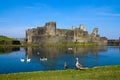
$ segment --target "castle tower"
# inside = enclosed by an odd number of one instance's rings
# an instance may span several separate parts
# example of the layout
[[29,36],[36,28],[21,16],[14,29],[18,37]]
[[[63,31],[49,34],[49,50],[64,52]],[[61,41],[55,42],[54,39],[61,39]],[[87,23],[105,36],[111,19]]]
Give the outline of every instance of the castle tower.
[[80,26],[80,30],[85,31],[87,31],[84,25],[82,23]]
[[72,30],[75,30],[77,28],[74,26],[72,26]]
[[56,22],[49,22],[45,24],[46,30],[46,34],[48,35],[52,35],[52,36],[56,35]]
[[32,43],[32,34],[30,29],[29,28],[26,32],[26,37],[27,43]]
[[92,32],[91,36],[96,37],[98,36],[98,28],[94,28],[93,32]]

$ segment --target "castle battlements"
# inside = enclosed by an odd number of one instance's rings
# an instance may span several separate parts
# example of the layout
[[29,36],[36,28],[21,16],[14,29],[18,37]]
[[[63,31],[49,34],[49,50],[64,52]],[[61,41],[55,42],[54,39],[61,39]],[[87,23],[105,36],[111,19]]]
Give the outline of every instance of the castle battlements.
[[101,39],[101,38],[98,33],[98,28],[94,28],[93,32],[90,34],[88,34],[88,32],[86,28],[82,23],[79,27],[80,28],[78,28],[74,26],[73,25],[72,29],[57,29],[56,24],[56,22],[46,22],[44,26],[31,29],[28,29],[26,32],[26,38],[28,43],[40,43],[38,44],[47,43],[71,43],[75,42],[82,43],[86,43],[90,42],[101,43],[101,40],[103,43],[103,40],[105,44],[107,43],[107,39],[103,38],[105,39]]

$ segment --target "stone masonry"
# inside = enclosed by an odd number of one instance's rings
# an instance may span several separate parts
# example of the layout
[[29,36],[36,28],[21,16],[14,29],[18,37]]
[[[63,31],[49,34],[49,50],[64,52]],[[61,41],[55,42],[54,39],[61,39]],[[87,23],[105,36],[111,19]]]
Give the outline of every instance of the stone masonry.
[[47,22],[45,25],[45,26],[35,28],[26,30],[26,37],[27,43],[33,43],[44,44],[48,43],[46,44],[61,43],[93,43],[101,45],[106,45],[107,43],[107,38],[103,37],[99,37],[101,36],[98,34],[98,28],[94,28],[93,32],[90,34],[88,34],[88,31],[87,31],[85,26],[83,24],[78,27],[80,28],[78,28],[74,26],[73,25],[72,29],[57,29],[56,26],[56,22]]

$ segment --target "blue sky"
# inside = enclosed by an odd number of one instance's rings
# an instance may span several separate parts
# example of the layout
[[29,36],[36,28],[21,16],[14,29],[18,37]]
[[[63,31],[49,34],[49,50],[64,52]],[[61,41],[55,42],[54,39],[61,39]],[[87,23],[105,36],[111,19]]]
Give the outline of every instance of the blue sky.
[[73,29],[72,28],[72,26],[77,26],[78,28],[80,24],[84,24],[86,27],[89,33],[90,34],[95,27],[98,27],[100,36],[105,36],[110,39],[118,39],[120,36],[120,8],[119,3],[120,5],[120,0],[0,0],[0,35],[3,35],[14,38],[21,38],[25,37],[25,30],[27,30],[29,28],[34,28],[38,26],[45,26],[43,25],[47,22],[54,21],[57,23],[57,28]]

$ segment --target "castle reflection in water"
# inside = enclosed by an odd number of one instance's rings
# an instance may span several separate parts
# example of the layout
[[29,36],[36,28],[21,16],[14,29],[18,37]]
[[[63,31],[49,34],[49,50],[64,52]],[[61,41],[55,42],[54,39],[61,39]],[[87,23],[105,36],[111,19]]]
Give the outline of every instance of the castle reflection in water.
[[80,62],[83,66],[88,67],[89,64],[89,67],[93,67],[93,66],[97,65],[97,61],[99,52],[103,52],[107,51],[107,46],[97,46],[95,47],[72,47],[74,48],[70,47],[72,48],[66,47],[56,47],[58,48],[54,47],[27,47],[26,50],[26,58],[28,58],[32,60],[29,62],[34,63],[39,63],[47,69],[45,70],[54,70],[58,68],[59,69],[63,69],[64,63],[65,61],[69,67],[70,68],[72,69],[75,68],[75,58],[78,57]]
[[63,70],[65,69],[64,64],[68,66],[66,67],[69,69],[76,69],[75,62],[76,64],[76,59],[74,58],[78,58],[79,59],[79,63],[84,67],[93,68],[91,67],[102,66],[107,66],[116,65],[120,65],[120,46],[95,46],[93,47],[0,47],[0,74],[10,73],[25,72],[41,71],[56,70]]

